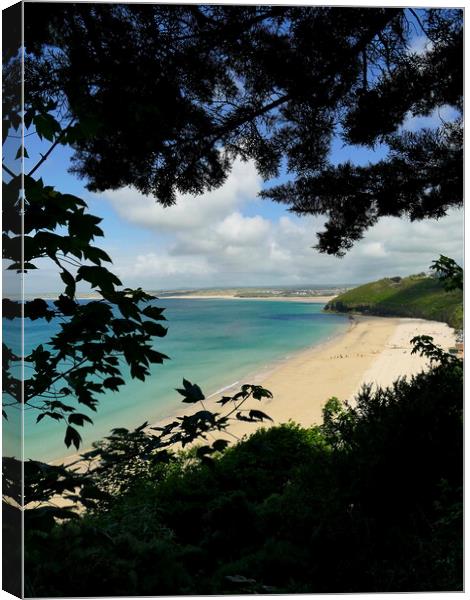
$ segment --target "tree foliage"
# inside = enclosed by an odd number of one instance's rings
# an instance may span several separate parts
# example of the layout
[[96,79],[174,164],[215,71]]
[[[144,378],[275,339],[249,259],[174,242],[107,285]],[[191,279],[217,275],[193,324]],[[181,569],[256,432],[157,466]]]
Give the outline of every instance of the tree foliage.
[[[161,310],[141,305],[152,300],[140,290],[119,289],[121,281],[105,266],[111,259],[92,242],[102,234],[98,218],[88,213],[84,201],[70,194],[59,193],[36,176],[51,153],[66,144],[74,149],[74,171],[86,178],[89,189],[98,190],[133,185],[166,205],[174,202],[177,192],[203,193],[222,184],[235,158],[252,159],[265,179],[278,175],[284,165],[290,175],[290,182],[264,191],[264,195],[286,203],[301,214],[326,214],[330,217],[318,243],[322,251],[341,253],[382,215],[407,215],[413,218],[442,216],[448,207],[461,203],[461,124],[458,119],[435,131],[400,132],[399,126],[407,114],[427,115],[444,104],[461,110],[461,13],[456,10],[414,10],[377,8],[176,6],[155,5],[71,4],[31,5],[25,10],[25,107],[19,107],[20,57],[16,48],[5,47],[5,82],[4,141],[24,123],[25,129],[51,144],[24,179],[24,257],[22,252],[21,221],[15,218],[22,207],[21,177],[6,166],[4,254],[12,269],[30,271],[45,256],[57,266],[65,289],[52,307],[39,299],[25,303],[25,316],[35,319],[67,318],[50,346],[37,348],[26,358],[34,373],[25,386],[25,401],[40,411],[39,416],[65,421],[67,444],[79,445],[80,437],[75,427],[86,420],[67,403],[71,395],[88,408],[95,409],[99,393],[122,386],[122,363],[115,358],[121,354],[133,377],[145,379],[151,365],[167,358],[152,348],[151,338],[164,335]],[[379,142],[389,145],[388,158],[364,167],[331,164],[329,153],[333,136],[340,134],[349,143],[371,146]],[[22,358],[6,348],[7,390],[15,405],[21,385],[11,372]],[[75,300],[76,283],[85,280],[103,299],[80,307]],[[430,40],[431,48],[422,55],[409,51],[418,26]],[[21,306],[5,302],[6,318],[19,317]],[[27,148],[19,145],[17,156],[27,156]]]
[[[462,361],[448,355],[428,341],[418,349],[437,358],[433,369],[407,381],[403,378],[387,389],[364,388],[352,406],[333,398],[325,406],[323,424],[305,430],[291,423],[259,431],[235,446],[217,451],[209,463],[200,460],[196,447],[165,462],[146,454],[146,465],[139,473],[119,471],[119,486],[110,497],[101,499],[83,518],[56,525],[44,536],[27,538],[28,594],[36,596],[66,595],[71,587],[82,596],[109,594],[143,595],[168,594],[379,592],[462,590]],[[115,450],[120,464],[133,463],[132,445],[110,437],[102,451]],[[95,477],[100,487],[113,478]]]
[[459,290],[463,290],[463,270],[461,266],[457,264],[454,260],[448,257],[441,255],[439,259],[434,261],[431,268],[439,279],[443,282],[444,286],[447,291]]
[[[47,418],[65,422],[65,445],[79,447],[81,439],[76,427],[92,421],[89,416],[78,411],[79,405],[95,411],[99,395],[108,390],[116,391],[124,384],[123,373],[126,364],[132,377],[143,380],[150,374],[149,365],[162,363],[167,357],[153,348],[153,339],[167,334],[160,322],[165,319],[162,310],[151,304],[153,297],[141,290],[120,289],[121,281],[104,265],[112,260],[103,250],[93,244],[95,238],[104,235],[99,226],[100,219],[88,213],[84,201],[70,194],[63,194],[30,175],[25,176],[24,218],[22,224],[13,217],[19,209],[21,176],[17,175],[4,185],[4,216],[3,251],[10,268],[24,274],[35,268],[38,259],[48,258],[57,268],[65,289],[53,303],[39,298],[22,302],[6,298],[3,302],[4,319],[41,319],[58,324],[58,331],[51,339],[35,347],[26,357],[19,356],[10,348],[4,349],[4,390],[7,395],[6,407],[23,403],[38,412],[37,421]],[[82,280],[99,294],[100,299],[83,303],[76,300],[76,284]],[[27,368],[23,388],[19,377],[13,375],[15,368],[23,359]],[[52,119],[59,129],[50,135],[58,141],[62,132],[57,120]],[[45,132],[40,124],[38,132]]]
[[[30,5],[26,6],[27,82],[31,106],[52,101],[67,107],[68,114],[87,135],[66,134],[75,151],[74,171],[86,178],[89,189],[100,190],[132,185],[166,205],[176,202],[176,192],[198,194],[222,185],[235,158],[252,159],[265,180],[277,176],[285,167],[289,182],[263,190],[263,196],[285,203],[298,214],[327,215],[326,229],[319,237],[318,249],[341,255],[382,216],[402,216],[417,219],[442,217],[448,208],[462,203],[462,121],[457,116],[434,130],[402,131],[401,125],[407,116],[428,116],[446,105],[461,114],[463,64],[462,15],[460,10],[427,9],[306,7],[248,6],[188,6],[97,4]],[[380,143],[387,149],[386,158],[364,166],[332,163],[330,153],[333,136],[339,136],[345,143],[374,148]],[[413,40],[422,35],[430,42],[426,53],[413,52]],[[51,136],[55,130],[52,121],[45,115],[34,117]]]

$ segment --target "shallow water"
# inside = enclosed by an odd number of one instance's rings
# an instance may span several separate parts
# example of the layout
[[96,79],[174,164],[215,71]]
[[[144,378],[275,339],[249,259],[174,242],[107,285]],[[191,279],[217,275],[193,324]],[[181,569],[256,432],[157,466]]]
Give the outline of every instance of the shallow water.
[[[271,364],[307,347],[320,343],[347,328],[347,317],[322,312],[323,305],[311,303],[255,300],[189,299],[159,299],[155,304],[166,308],[168,332],[166,338],[156,340],[155,348],[172,358],[161,365],[154,365],[151,377],[144,382],[125,377],[127,385],[120,392],[101,395],[97,413],[88,412],[95,423],[81,428],[84,448],[105,435],[114,427],[134,427],[146,421],[154,422],[173,413],[181,403],[181,398],[174,389],[181,386],[182,377],[199,384],[207,396],[236,382],[250,383],[249,376],[266,368]],[[36,425],[37,412],[25,412],[25,457],[46,460],[58,459],[72,452],[63,445],[64,426],[46,418]],[[25,322],[25,352],[40,343],[45,343],[58,324],[37,322]]]

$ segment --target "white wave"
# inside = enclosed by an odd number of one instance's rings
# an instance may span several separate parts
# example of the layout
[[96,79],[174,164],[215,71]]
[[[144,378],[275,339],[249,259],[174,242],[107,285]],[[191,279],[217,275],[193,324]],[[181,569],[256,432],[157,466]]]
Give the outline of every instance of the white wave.
[[232,388],[239,384],[239,381],[237,381],[233,383],[218,390],[212,394],[207,397],[207,399],[220,394],[223,392]]

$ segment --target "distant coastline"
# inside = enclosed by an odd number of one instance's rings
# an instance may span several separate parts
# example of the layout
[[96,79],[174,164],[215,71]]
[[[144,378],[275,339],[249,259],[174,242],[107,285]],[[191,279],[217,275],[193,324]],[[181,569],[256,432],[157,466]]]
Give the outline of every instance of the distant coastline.
[[336,295],[322,296],[289,296],[285,295],[273,296],[238,296],[234,294],[230,295],[229,294],[211,295],[210,294],[202,295],[194,293],[196,294],[174,295],[161,296],[159,299],[209,299],[234,300],[249,300],[272,301],[286,301],[295,302],[316,303],[325,304],[337,297]]
[[[273,290],[259,291],[248,288],[240,288],[231,290],[210,290],[173,291],[167,291],[163,292],[155,291],[146,291],[146,293],[153,295],[159,300],[172,299],[197,299],[246,300],[294,301],[299,302],[327,303],[337,297],[346,288],[328,289],[323,292],[321,290],[309,292],[301,290],[285,291]],[[57,293],[39,293],[37,294],[25,294],[25,299],[31,299],[39,297],[45,300],[55,300],[59,297]],[[77,293],[77,300],[94,300],[102,298],[97,292],[90,292],[88,293]]]

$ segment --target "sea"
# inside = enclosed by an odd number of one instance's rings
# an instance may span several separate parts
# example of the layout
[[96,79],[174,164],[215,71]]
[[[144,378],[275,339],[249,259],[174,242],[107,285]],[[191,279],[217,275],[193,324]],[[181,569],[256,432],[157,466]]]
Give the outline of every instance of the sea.
[[[163,298],[154,302],[157,306],[164,307],[168,330],[167,337],[156,339],[155,348],[171,358],[162,365],[153,365],[151,375],[143,382],[125,375],[126,384],[120,391],[98,395],[99,401],[97,412],[89,411],[83,406],[79,411],[90,415],[94,425],[87,424],[80,429],[84,449],[108,434],[113,427],[135,428],[145,422],[154,423],[177,413],[179,407],[188,407],[174,388],[181,387],[183,377],[198,384],[207,396],[227,390],[235,392],[241,384],[250,382],[257,375],[288,359],[297,352],[324,342],[346,330],[349,321],[346,316],[322,312],[323,304],[291,301],[234,299]],[[26,409],[24,419],[24,458],[38,460],[53,461],[71,454],[76,450],[66,448],[63,441],[65,426],[47,417],[36,423],[37,411]],[[59,322],[26,321],[25,326],[25,349],[26,353],[39,344],[45,344],[59,327]],[[8,409],[10,423],[18,420],[18,409]]]

